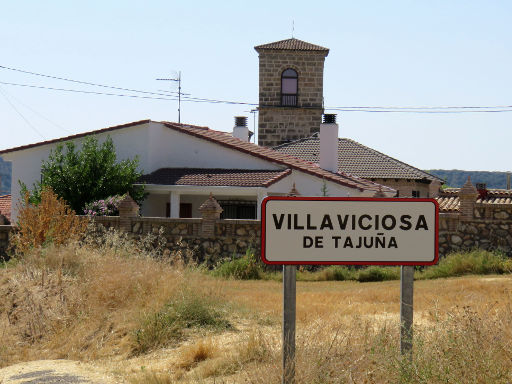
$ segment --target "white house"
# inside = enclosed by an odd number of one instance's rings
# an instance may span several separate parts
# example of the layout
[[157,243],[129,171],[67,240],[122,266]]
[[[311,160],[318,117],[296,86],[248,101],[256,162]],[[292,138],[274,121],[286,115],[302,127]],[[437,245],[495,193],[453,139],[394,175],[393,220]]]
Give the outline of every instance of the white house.
[[238,132],[240,127],[235,127],[234,134],[212,130],[208,128],[183,124],[145,120],[0,151],[0,155],[5,160],[12,162],[12,220],[16,220],[20,189],[18,180],[29,186],[41,178],[41,163],[59,143],[74,140],[79,146],[86,136],[95,135],[100,142],[110,136],[115,146],[118,160],[139,156],[140,168],[144,175],[140,180],[149,194],[141,209],[142,215],[156,217],[200,217],[198,209],[211,192],[224,209],[224,218],[260,218],[260,202],[268,195],[287,195],[293,187],[303,196],[321,196],[326,193],[330,196],[373,196],[380,190],[387,196],[393,196],[396,191],[367,180],[338,172],[326,170],[311,162],[250,143]]

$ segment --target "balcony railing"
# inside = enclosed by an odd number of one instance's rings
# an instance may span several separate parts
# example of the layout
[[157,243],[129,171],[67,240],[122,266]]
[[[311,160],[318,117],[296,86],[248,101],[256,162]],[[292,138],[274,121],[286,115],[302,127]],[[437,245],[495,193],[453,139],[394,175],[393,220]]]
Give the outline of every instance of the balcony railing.
[[282,94],[281,101],[281,105],[284,106],[297,106],[297,95],[295,94]]

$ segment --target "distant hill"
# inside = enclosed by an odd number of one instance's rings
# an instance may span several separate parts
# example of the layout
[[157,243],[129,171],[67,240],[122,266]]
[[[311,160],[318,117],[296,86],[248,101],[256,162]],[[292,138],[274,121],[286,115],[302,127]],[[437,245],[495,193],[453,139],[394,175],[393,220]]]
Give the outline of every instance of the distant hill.
[[9,194],[11,193],[11,177],[12,169],[11,164],[10,162],[6,162],[0,157],[0,195]]
[[467,180],[468,176],[471,176],[471,180],[474,185],[477,183],[486,183],[488,189],[492,189],[496,188],[501,189],[505,189],[507,180],[507,172],[474,171],[454,170],[445,170],[436,169],[432,170],[427,170],[427,172],[445,180],[445,185],[451,187],[461,187]]

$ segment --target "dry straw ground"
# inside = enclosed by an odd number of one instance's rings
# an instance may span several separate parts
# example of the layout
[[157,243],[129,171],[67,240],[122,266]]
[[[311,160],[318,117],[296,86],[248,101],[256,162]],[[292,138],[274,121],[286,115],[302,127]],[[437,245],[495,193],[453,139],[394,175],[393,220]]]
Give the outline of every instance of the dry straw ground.
[[[0,368],[24,361],[46,359],[66,359],[86,362],[109,377],[114,376],[120,382],[139,384],[184,383],[279,383],[281,379],[281,358],[280,353],[282,284],[277,281],[244,281],[213,277],[198,268],[183,266],[178,255],[156,257],[144,251],[146,242],[134,244],[118,233],[112,232],[59,246],[55,244],[56,228],[67,228],[50,212],[57,221],[50,232],[26,231],[28,235],[21,239],[28,250],[0,270]],[[353,281],[299,282],[297,288],[297,383],[512,383],[512,275],[480,277],[476,276],[415,281],[414,355],[412,363],[401,359],[398,348],[399,320],[399,281],[364,283]]]
[[[145,256],[120,237],[103,246],[71,245],[34,251],[16,264],[0,270],[0,366],[38,359],[65,359],[85,361],[122,381],[137,383],[280,383],[281,283],[274,281],[242,281],[213,278],[196,269],[189,269]],[[512,379],[512,278],[507,275],[416,281],[415,286],[415,347],[413,365],[401,360],[398,351],[399,282],[364,283],[352,282],[299,282],[297,302],[297,383],[509,383]]]

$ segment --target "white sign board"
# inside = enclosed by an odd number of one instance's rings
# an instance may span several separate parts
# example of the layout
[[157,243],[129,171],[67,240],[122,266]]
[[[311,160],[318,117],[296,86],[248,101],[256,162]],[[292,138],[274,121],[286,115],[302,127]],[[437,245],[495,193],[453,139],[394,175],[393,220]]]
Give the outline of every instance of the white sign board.
[[267,197],[262,203],[262,260],[268,264],[358,264],[405,265],[432,265],[438,261],[438,223],[439,207],[435,199],[391,198],[345,198],[313,197]]

